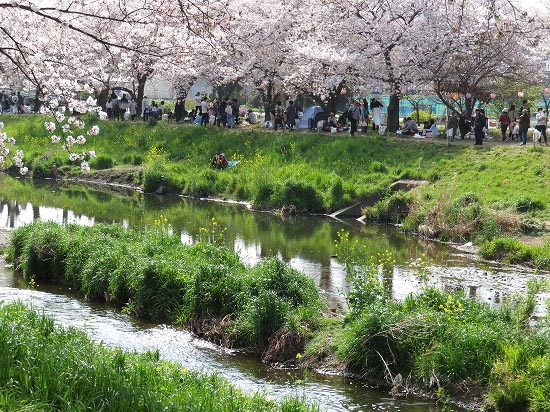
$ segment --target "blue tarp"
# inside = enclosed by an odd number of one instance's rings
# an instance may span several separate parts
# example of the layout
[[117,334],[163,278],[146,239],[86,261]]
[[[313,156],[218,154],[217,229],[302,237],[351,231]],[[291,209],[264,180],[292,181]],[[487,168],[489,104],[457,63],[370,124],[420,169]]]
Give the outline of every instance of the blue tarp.
[[303,114],[295,128],[301,129],[312,128],[316,128],[317,121],[321,119],[324,115],[323,109],[319,106],[313,106],[306,109]]

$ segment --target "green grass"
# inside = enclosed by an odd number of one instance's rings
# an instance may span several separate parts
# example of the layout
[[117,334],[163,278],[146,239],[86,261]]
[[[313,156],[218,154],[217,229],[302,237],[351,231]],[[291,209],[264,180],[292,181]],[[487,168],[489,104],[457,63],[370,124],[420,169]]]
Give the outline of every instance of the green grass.
[[268,259],[253,267],[246,266],[223,242],[223,231],[216,223],[201,232],[201,241],[193,246],[181,245],[179,239],[168,234],[163,221],[159,220],[156,229],[133,231],[113,225],[97,225],[92,227],[62,226],[52,223],[36,223],[14,230],[7,258],[18,263],[26,276],[35,280],[66,283],[92,299],[110,299],[133,313],[155,320],[196,325],[203,320],[215,321],[213,330],[198,330],[206,335],[213,332],[218,340],[237,347],[253,348],[267,360],[284,360],[342,368],[376,382],[382,382],[390,375],[408,376],[411,384],[430,392],[442,387],[449,392],[462,382],[482,388],[490,395],[491,402],[502,410],[513,410],[525,405],[533,412],[545,411],[550,381],[546,379],[550,369],[550,337],[549,318],[540,319],[535,326],[530,323],[539,292],[550,290],[548,282],[530,282],[527,294],[510,296],[498,309],[458,294],[446,293],[431,286],[426,260],[417,261],[417,276],[424,286],[403,301],[394,301],[384,287],[384,277],[393,270],[394,259],[388,251],[373,258],[367,258],[363,247],[344,232],[339,232],[336,250],[349,275],[351,286],[347,297],[350,309],[344,318],[323,316],[319,295],[312,281],[276,259]]
[[298,399],[290,398],[277,402],[267,400],[263,394],[245,394],[220,377],[186,370],[184,366],[160,360],[158,351],[140,354],[121,351],[93,343],[84,332],[71,328],[65,329],[55,325],[52,319],[29,309],[20,304],[0,305],[0,410],[5,411],[64,411],[68,412],[83,411],[212,411],[270,411],[295,412],[317,411],[317,407],[308,405]]
[[[505,234],[515,235],[542,226],[537,222],[550,218],[550,194],[546,189],[550,159],[543,148],[526,148],[499,146],[480,148],[462,145],[447,146],[435,141],[396,140],[363,133],[354,140],[343,134],[329,135],[306,132],[278,133],[257,128],[245,130],[227,130],[213,127],[173,126],[160,123],[154,126],[141,123],[99,122],[101,133],[88,139],[86,146],[96,150],[98,157],[92,164],[98,168],[143,166],[142,171],[134,175],[145,191],[168,190],[194,196],[213,196],[252,201],[257,208],[274,209],[294,204],[299,212],[330,212],[375,194],[383,200],[366,213],[373,220],[402,222],[407,230],[417,231],[426,236],[455,241],[473,240],[479,242]],[[10,135],[14,135],[25,152],[25,160],[35,171],[36,176],[44,176],[54,163],[67,169],[71,167],[66,154],[50,142],[40,116],[15,116],[6,118],[6,129]],[[400,178],[425,179],[430,183],[404,198],[389,197],[388,184]],[[209,165],[212,154],[223,151],[228,159],[241,161],[237,166],[222,171],[212,170]],[[72,166],[72,173],[80,173],[77,166]]]
[[[541,293],[550,291],[550,282],[546,280],[530,281],[526,294],[511,295],[497,308],[467,297],[460,293],[447,293],[437,289],[431,284],[427,261],[423,259],[411,265],[415,269],[421,288],[407,297],[404,301],[395,301],[384,290],[379,267],[391,274],[391,257],[387,254],[367,259],[356,242],[350,240],[345,232],[339,235],[337,246],[339,259],[346,264],[351,284],[348,300],[350,307],[341,332],[336,334],[326,325],[319,334],[338,336],[332,341],[337,343],[334,347],[340,360],[346,364],[349,370],[373,381],[384,381],[389,376],[400,374],[412,384],[434,393],[443,388],[448,393],[455,393],[460,384],[480,388],[488,394],[488,402],[502,411],[524,411],[539,412],[547,411],[550,387],[550,314],[531,323],[536,303]],[[316,358],[321,352],[316,338],[305,354]]]
[[[137,231],[126,230],[119,226],[98,224],[90,228],[73,225],[63,226],[50,222],[37,222],[14,230],[7,252],[9,260],[17,263],[27,277],[35,280],[68,285],[92,300],[108,300],[122,307],[127,311],[152,320],[188,324],[205,319],[232,319],[222,331],[230,345],[255,348],[262,350],[268,346],[269,339],[278,332],[290,331],[301,336],[315,328],[316,318],[323,306],[318,293],[312,280],[277,259],[266,260],[252,268],[242,263],[237,253],[221,242],[222,236],[215,221],[212,228],[203,228],[201,241],[194,245],[182,245],[178,236],[169,236],[163,222],[159,220],[155,229]],[[294,356],[300,348],[289,348],[289,356]]]

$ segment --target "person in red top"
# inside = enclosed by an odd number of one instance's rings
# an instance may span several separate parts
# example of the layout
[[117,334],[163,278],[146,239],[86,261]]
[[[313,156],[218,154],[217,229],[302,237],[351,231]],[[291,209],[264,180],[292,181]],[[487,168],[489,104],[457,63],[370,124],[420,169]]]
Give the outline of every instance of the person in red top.
[[508,114],[508,113],[507,109],[503,110],[501,115],[499,118],[499,122],[501,130],[502,137],[502,141],[505,142],[507,141],[506,137],[506,133],[511,123],[511,120]]

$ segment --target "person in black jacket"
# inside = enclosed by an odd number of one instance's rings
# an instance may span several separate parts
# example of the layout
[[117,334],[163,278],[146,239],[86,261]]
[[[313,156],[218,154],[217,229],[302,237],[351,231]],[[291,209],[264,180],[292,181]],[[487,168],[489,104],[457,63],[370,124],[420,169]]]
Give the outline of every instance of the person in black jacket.
[[487,119],[485,116],[484,109],[476,109],[476,114],[474,120],[474,127],[475,145],[483,145],[483,138],[484,138],[487,125]]
[[466,135],[471,132],[471,124],[467,116],[467,112],[464,112],[460,114],[458,125],[462,141],[463,140],[464,140]]

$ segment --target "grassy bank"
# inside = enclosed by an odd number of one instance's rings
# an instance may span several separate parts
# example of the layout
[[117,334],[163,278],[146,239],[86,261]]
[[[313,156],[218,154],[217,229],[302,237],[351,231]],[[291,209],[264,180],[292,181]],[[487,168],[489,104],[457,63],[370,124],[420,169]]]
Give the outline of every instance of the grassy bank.
[[314,330],[322,306],[313,281],[277,259],[266,260],[254,267],[244,266],[236,253],[219,241],[223,234],[215,222],[201,233],[202,241],[194,245],[182,245],[178,237],[168,235],[169,229],[161,218],[156,229],[141,231],[128,231],[116,225],[96,225],[90,228],[72,225],[64,227],[53,223],[35,223],[13,231],[11,246],[7,248],[8,260],[16,262],[26,276],[37,282],[50,282],[67,285],[91,299],[110,301],[122,307],[126,311],[154,321],[186,324],[209,339],[228,346],[249,348],[258,352],[267,360],[291,360],[302,348],[307,336]]
[[110,349],[92,342],[85,333],[74,329],[64,329],[55,325],[52,319],[36,313],[20,304],[4,305],[0,304],[0,411],[65,411],[69,412],[86,411],[209,411],[213,412],[226,411],[314,411],[318,408],[309,406],[296,399],[288,399],[278,403],[267,400],[264,395],[246,395],[221,378],[187,370],[182,366],[160,360],[158,351],[139,354]]
[[[534,320],[533,315],[537,300],[542,297],[541,293],[550,291],[550,280],[531,281],[526,293],[510,296],[497,308],[467,297],[459,293],[446,293],[433,286],[428,268],[429,262],[424,257],[412,263],[421,287],[402,301],[392,300],[389,292],[383,288],[382,277],[392,275],[393,259],[390,254],[382,254],[374,258],[368,258],[360,244],[350,241],[346,233],[341,231],[337,244],[339,259],[345,263],[352,284],[348,299],[350,309],[346,316],[345,328],[335,334],[331,340],[340,359],[344,359],[349,369],[375,380],[383,377],[391,382],[398,393],[408,385],[417,385],[436,394],[440,398],[460,398],[465,392],[502,412],[513,411],[543,412],[550,410],[550,315]],[[310,356],[326,356],[319,346],[310,345]]]
[[417,275],[423,286],[403,301],[394,301],[384,287],[383,276],[391,276],[394,262],[389,252],[367,260],[368,250],[341,231],[336,243],[338,257],[346,266],[351,286],[348,296],[349,310],[344,318],[323,315],[317,291],[309,280],[276,260],[268,260],[253,268],[245,267],[234,253],[225,247],[219,235],[224,231],[214,223],[212,228],[203,231],[203,240],[194,246],[181,246],[178,237],[169,235],[160,220],[158,230],[138,232],[126,231],[117,226],[98,225],[91,228],[37,223],[14,230],[8,258],[18,262],[27,276],[38,282],[45,281],[68,283],[93,299],[109,299],[122,305],[131,312],[157,320],[185,323],[205,337],[218,343],[255,348],[267,361],[292,361],[316,367],[322,365],[354,373],[371,381],[391,386],[396,395],[418,389],[428,393],[437,393],[441,399],[479,396],[476,401],[489,403],[502,411],[528,410],[534,412],[548,411],[550,387],[550,332],[548,315],[532,323],[536,301],[540,292],[550,290],[549,282],[532,282],[526,294],[509,297],[504,304],[496,308],[456,294],[439,291],[431,285],[427,261],[415,261]]
[[[450,146],[426,139],[390,139],[369,134],[360,134],[352,140],[345,134],[321,134],[305,132],[275,133],[262,129],[230,130],[208,127],[134,123],[108,122],[100,124],[102,132],[88,139],[87,145],[100,155],[92,163],[92,169],[141,167],[127,175],[146,191],[171,191],[193,196],[212,196],[251,201],[255,207],[263,209],[278,209],[292,205],[297,212],[329,212],[374,196],[382,199],[364,212],[369,220],[402,223],[405,230],[416,232],[423,236],[459,242],[473,241],[479,244],[504,236],[539,235],[545,232],[544,221],[550,219],[550,193],[546,189],[550,159],[544,147],[530,148],[498,145],[478,147],[456,143]],[[49,143],[49,139],[39,116],[6,117],[6,131],[17,138],[25,151],[25,159],[37,177],[49,175],[53,163],[70,169],[68,157]],[[389,184],[398,179],[426,179],[428,184],[409,193],[390,193]],[[238,165],[222,171],[214,170],[209,166],[211,158],[215,152],[224,152],[228,159],[241,161]],[[550,261],[550,251],[543,249],[548,259],[539,259],[535,262]]]

